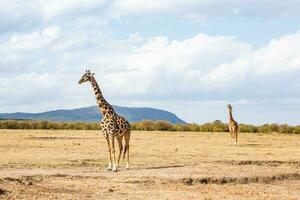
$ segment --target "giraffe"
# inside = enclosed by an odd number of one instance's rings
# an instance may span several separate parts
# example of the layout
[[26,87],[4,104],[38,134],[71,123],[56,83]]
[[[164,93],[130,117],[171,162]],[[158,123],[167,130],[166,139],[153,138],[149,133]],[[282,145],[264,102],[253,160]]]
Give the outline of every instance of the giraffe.
[[[94,73],[91,73],[90,70],[86,70],[82,77],[78,83],[81,84],[88,81],[90,82],[93,88],[95,94],[97,106],[101,112],[103,117],[100,123],[101,128],[104,136],[107,142],[108,158],[109,162],[107,170],[116,172],[119,165],[120,160],[122,152],[123,151],[123,158],[125,161],[126,151],[127,153],[127,158],[126,169],[129,169],[129,145],[131,129],[129,122],[123,117],[118,115],[114,110],[112,106],[107,102],[103,96],[99,86],[97,82],[94,77]],[[117,140],[119,147],[119,154],[117,163],[116,164],[115,149],[115,139]],[[124,152],[123,149],[123,137],[125,141],[125,147]]]
[[[230,104],[228,104],[229,118],[229,130],[231,135],[231,139],[234,143],[236,146],[238,142],[238,133],[239,127],[237,122],[233,119],[232,112],[232,105]],[[230,143],[231,145],[231,142]]]

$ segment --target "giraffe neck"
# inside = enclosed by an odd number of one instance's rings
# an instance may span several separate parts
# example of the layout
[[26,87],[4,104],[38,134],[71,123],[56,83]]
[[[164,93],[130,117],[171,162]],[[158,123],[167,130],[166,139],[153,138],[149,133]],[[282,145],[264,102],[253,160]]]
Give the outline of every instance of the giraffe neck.
[[233,120],[232,111],[229,110],[229,119],[232,121]]
[[105,99],[97,82],[93,76],[92,79],[90,81],[94,91],[96,99],[97,105],[102,114],[104,118],[108,116],[107,115],[112,113],[113,112],[113,108]]

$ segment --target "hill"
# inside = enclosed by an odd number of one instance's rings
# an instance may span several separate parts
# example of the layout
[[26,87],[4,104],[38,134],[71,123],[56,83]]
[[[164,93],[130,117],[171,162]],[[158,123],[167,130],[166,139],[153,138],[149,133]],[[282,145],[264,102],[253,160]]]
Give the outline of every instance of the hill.
[[[23,113],[19,112],[15,113],[0,113],[0,119],[15,119],[38,120],[61,121],[77,121],[92,122],[99,121],[102,117],[97,106],[91,106],[89,107],[85,107],[76,109],[47,111],[48,112],[36,113]],[[131,122],[135,122],[145,120],[147,119],[152,120],[163,120],[168,121],[172,123],[177,123],[181,124],[185,123],[185,122],[172,113],[164,110],[152,108],[123,107],[119,106],[114,106],[115,111],[120,115],[123,116]]]

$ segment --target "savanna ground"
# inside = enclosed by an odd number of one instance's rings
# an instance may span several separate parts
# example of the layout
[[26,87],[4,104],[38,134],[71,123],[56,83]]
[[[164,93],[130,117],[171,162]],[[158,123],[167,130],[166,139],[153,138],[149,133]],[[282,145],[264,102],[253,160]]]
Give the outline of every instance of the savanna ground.
[[0,130],[0,199],[173,199],[300,199],[300,135],[266,134],[241,133],[239,146],[228,146],[229,133],[159,132],[132,132],[130,152],[131,158],[131,170],[126,170],[121,162],[120,171],[115,173],[106,171],[107,163],[107,156],[106,143],[100,131],[62,131],[40,130]]

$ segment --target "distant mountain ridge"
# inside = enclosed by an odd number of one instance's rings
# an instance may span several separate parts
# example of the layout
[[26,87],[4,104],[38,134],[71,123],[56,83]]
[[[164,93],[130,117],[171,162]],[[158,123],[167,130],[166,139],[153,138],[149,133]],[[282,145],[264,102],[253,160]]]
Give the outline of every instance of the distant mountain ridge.
[[[44,112],[38,113],[24,113],[20,112],[12,113],[0,113],[0,119],[15,119],[38,120],[61,121],[75,121],[92,122],[96,122],[102,119],[102,115],[101,115],[97,106],[89,106],[91,107],[86,107],[75,109],[63,109]],[[129,107],[113,106],[115,111],[120,115],[123,116],[131,122],[135,122],[145,120],[163,120],[168,121],[172,123],[182,124],[187,123],[179,118],[174,114],[170,112],[164,110],[152,108],[143,107],[137,108],[139,107]]]

